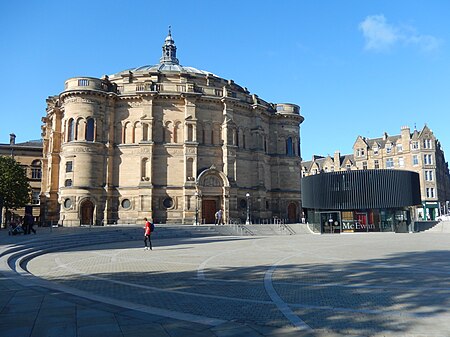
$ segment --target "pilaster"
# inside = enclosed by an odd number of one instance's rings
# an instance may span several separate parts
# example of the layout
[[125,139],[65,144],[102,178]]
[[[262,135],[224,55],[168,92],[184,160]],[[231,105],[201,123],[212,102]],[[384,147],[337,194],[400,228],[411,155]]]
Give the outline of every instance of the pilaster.
[[231,100],[228,100],[225,98],[222,99],[223,107],[222,139],[223,141],[222,149],[223,161],[223,171],[228,178],[231,184],[235,183],[236,179],[236,136],[236,125],[233,120],[234,115],[234,111],[233,106]]

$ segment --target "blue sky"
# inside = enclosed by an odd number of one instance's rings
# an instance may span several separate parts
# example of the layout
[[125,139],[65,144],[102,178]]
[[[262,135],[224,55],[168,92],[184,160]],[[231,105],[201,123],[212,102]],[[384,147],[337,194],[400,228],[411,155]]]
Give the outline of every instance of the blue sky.
[[375,138],[385,133],[398,134],[403,124],[421,129],[425,123],[433,130],[450,158],[450,19],[450,2],[433,0],[383,1],[367,0],[313,1],[95,1],[1,1],[0,6],[1,112],[0,143],[8,143],[11,131],[17,135],[17,142],[40,138],[41,118],[45,115],[46,97],[62,92],[66,78],[78,76],[99,77],[133,67],[158,63],[167,28],[170,24],[181,64],[212,72],[221,77],[231,79],[269,102],[288,102],[300,105],[305,119],[301,126],[301,147],[304,160],[309,160],[313,154],[331,155],[336,149],[349,154],[358,135]]

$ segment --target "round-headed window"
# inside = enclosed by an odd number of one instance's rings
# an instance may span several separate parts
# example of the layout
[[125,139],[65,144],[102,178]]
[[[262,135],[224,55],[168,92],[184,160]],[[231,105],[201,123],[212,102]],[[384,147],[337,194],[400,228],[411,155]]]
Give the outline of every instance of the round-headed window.
[[64,208],[68,209],[72,207],[72,200],[68,198],[64,200]]
[[163,206],[168,209],[173,207],[174,203],[172,198],[168,197],[163,200]]
[[131,201],[128,199],[123,199],[121,203],[122,208],[127,209],[131,207]]

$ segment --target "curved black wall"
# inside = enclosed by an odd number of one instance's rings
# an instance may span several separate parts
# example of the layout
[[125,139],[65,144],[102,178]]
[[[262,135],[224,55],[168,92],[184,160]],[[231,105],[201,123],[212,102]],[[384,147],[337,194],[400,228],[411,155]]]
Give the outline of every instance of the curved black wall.
[[396,208],[421,204],[419,174],[414,172],[398,170],[359,170],[353,171],[323,173],[302,178],[302,208],[338,210],[355,209],[367,209]]

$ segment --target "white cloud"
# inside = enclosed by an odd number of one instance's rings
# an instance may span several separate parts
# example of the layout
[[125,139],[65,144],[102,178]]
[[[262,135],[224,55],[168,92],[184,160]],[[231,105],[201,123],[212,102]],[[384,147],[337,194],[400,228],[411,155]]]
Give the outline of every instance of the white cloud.
[[411,45],[415,46],[421,50],[427,52],[435,50],[440,46],[441,42],[438,38],[430,35],[419,34],[413,27],[407,26],[393,25],[387,22],[386,18],[382,15],[374,15],[366,17],[366,19],[359,24],[359,28],[362,32],[365,39],[365,50],[382,51],[387,50],[398,45],[402,46]]

